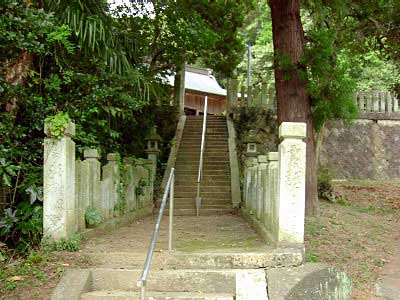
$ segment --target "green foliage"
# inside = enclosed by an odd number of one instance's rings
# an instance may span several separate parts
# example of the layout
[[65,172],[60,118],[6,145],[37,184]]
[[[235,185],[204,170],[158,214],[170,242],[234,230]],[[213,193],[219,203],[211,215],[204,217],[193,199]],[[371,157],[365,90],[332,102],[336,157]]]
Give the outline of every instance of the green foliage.
[[51,242],[44,240],[43,243],[43,248],[47,251],[67,251],[74,252],[79,250],[81,246],[82,239],[80,235],[76,234],[69,239],[62,239],[59,241],[51,241]]
[[318,182],[318,195],[320,199],[323,199],[328,200],[334,202],[336,201],[335,196],[333,189],[332,181],[334,177],[334,173],[331,169],[327,168],[323,168],[318,171],[317,184]]
[[85,214],[85,218],[86,224],[88,227],[93,227],[99,225],[102,221],[102,217],[100,213],[96,210],[94,208],[88,207],[86,210]]
[[[121,72],[110,72],[110,65],[104,57],[88,49],[82,49],[87,44],[80,40],[71,24],[64,22],[64,12],[55,9],[50,14],[47,0],[43,10],[36,1],[32,6],[27,6],[20,1],[6,0],[0,8],[0,59],[4,68],[0,69],[0,183],[6,205],[0,215],[0,239],[10,247],[23,251],[40,242],[42,231],[42,190],[43,138],[44,116],[53,116],[46,119],[52,123],[51,129],[53,136],[61,136],[69,119],[77,121],[76,127],[77,135],[75,139],[79,157],[85,148],[97,148],[103,153],[120,152],[123,156],[144,155],[144,133],[155,124],[165,125],[160,133],[166,133],[171,139],[171,132],[167,130],[174,126],[177,114],[164,104],[169,103],[170,91],[161,84],[160,79],[153,76],[144,68],[139,67]],[[21,84],[14,85],[5,78],[18,71],[13,66],[24,63],[20,56],[27,51],[34,56],[33,62],[27,66],[29,70],[26,76],[20,73]],[[6,112],[6,105],[12,100],[17,100],[17,115]],[[62,5],[76,5],[75,1],[68,3]],[[125,28],[117,33],[123,35]],[[134,61],[130,59],[129,62],[133,67]],[[154,103],[162,104],[155,108]],[[94,16],[90,22],[95,22]],[[157,114],[163,118],[156,118]]]
[[341,198],[341,200],[340,198],[337,202],[339,205],[348,207],[352,205],[351,204],[350,202],[346,200]]
[[68,124],[71,120],[68,114],[63,112],[60,112],[53,116],[49,116],[45,119],[45,123],[49,123],[49,127],[48,129],[50,134],[54,137],[59,138],[63,136],[65,131],[67,128]]
[[138,184],[135,189],[135,193],[137,197],[139,197],[145,195],[145,190],[148,185],[147,179],[146,181],[143,177],[138,183]]
[[318,131],[328,119],[338,118],[349,121],[355,118],[358,112],[354,99],[354,95],[356,88],[356,81],[350,72],[351,54],[341,50],[334,46],[336,37],[334,31],[323,28],[321,29],[316,27],[308,32],[308,37],[309,41],[306,46],[305,52],[302,61],[307,67],[307,74],[305,75],[308,80],[307,90],[312,100],[314,125]]
[[42,206],[33,204],[29,202],[23,202],[18,204],[15,210],[9,207],[3,210],[3,214],[0,218],[0,236],[10,245],[14,246],[17,250],[25,251],[33,245],[40,243],[42,231]]

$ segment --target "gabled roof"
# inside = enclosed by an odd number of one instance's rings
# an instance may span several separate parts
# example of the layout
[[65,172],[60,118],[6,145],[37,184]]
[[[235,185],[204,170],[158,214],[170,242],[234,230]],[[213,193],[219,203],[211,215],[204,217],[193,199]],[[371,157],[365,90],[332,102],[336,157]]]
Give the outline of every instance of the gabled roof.
[[[226,90],[220,86],[215,78],[212,74],[212,69],[198,67],[186,65],[185,68],[185,89],[203,92],[206,93],[224,96],[228,95],[227,94]],[[169,84],[174,87],[174,75],[170,75],[168,78]]]

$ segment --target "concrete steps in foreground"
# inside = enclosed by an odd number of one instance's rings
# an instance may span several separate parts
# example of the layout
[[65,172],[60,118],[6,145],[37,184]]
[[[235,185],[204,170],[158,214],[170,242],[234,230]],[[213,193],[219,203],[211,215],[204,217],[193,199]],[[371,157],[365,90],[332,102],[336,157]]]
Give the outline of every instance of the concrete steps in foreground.
[[[148,292],[147,295],[148,299],[159,300],[234,300],[234,296],[232,294],[214,293],[190,292]],[[106,300],[108,299],[113,300],[140,300],[140,296],[139,292],[132,292],[120,291],[117,290],[113,291],[99,291],[89,292],[81,295],[81,300]]]
[[[211,300],[263,300],[267,299],[265,271],[261,269],[219,269],[183,269],[177,270],[169,269],[165,270],[153,269],[149,274],[147,282],[147,299],[192,300],[196,299]],[[68,270],[53,293],[52,300],[60,299],[67,300],[99,300],[103,299],[134,300],[139,299],[139,289],[136,283],[141,274],[142,269],[123,269],[95,268],[97,269]]]

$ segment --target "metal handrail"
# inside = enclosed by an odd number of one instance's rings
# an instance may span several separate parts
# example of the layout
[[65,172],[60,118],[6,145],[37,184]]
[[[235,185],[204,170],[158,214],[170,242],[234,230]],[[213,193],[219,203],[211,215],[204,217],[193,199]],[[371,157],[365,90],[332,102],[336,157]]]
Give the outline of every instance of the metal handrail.
[[196,205],[196,215],[199,216],[199,212],[201,204],[200,190],[200,186],[202,177],[203,167],[203,160],[205,143],[206,125],[207,114],[208,102],[208,96],[205,96],[205,101],[204,112],[203,123],[202,134],[201,145],[200,154],[199,165],[197,183]]
[[162,218],[166,204],[168,196],[168,191],[170,196],[169,207],[169,235],[168,248],[170,252],[172,249],[172,240],[173,218],[174,194],[174,184],[175,170],[176,169],[172,168],[170,174],[163,196],[158,216],[153,234],[150,245],[147,255],[142,274],[140,278],[137,283],[137,285],[141,290],[140,294],[141,296],[141,300],[145,300],[146,290],[146,284],[151,262],[153,255],[156,242]]

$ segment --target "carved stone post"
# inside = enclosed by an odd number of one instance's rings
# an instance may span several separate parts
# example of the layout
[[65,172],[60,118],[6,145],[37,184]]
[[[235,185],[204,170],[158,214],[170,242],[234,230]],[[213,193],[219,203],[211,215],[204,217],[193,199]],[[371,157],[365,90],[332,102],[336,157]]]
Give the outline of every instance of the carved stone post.
[[305,205],[305,187],[306,165],[306,144],[303,140],[306,136],[306,123],[284,122],[279,126],[279,135],[282,140],[279,146],[279,168],[278,191],[278,214],[279,222],[278,243],[304,243],[304,227]]
[[75,123],[69,122],[64,132],[64,137],[53,137],[51,133],[51,123],[45,123],[45,133],[47,137],[44,142],[44,192],[43,215],[43,229],[44,237],[53,240],[68,239],[77,230],[75,188],[75,144],[72,139],[75,135]]

